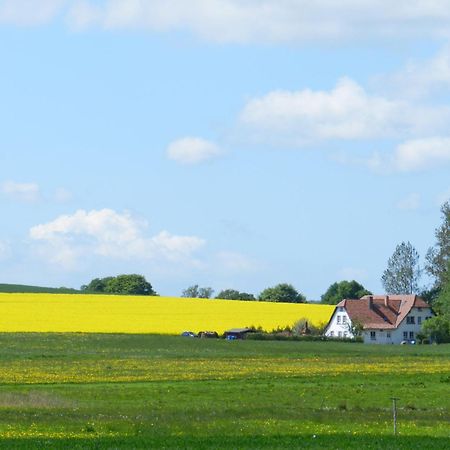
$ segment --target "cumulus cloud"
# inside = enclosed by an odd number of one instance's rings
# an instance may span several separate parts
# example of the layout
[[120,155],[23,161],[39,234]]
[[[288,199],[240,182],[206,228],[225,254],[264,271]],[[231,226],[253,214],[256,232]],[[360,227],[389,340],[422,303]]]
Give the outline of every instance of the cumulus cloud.
[[397,147],[394,154],[392,163],[394,168],[401,172],[406,172],[419,171],[450,164],[450,138],[446,137],[434,137],[411,140],[404,142]]
[[376,77],[374,84],[378,89],[393,93],[397,96],[401,96],[409,98],[419,98],[436,92],[441,95],[443,90],[450,90],[450,46],[447,45],[431,58],[426,60],[412,60],[407,63],[405,67],[394,73]]
[[42,25],[49,22],[55,18],[65,5],[69,3],[69,0],[0,0],[0,24],[3,23],[24,26]]
[[172,142],[168,147],[166,151],[168,158],[181,164],[192,165],[207,161],[219,156],[222,153],[219,147],[214,143],[204,139],[196,137],[185,137]]
[[246,43],[253,42],[305,42],[313,40],[349,40],[353,38],[391,38],[396,37],[413,38],[419,36],[440,37],[449,35],[450,19],[450,0],[398,0],[392,3],[385,0],[342,0],[338,3],[327,0],[317,0],[313,2],[306,0],[146,0],[106,0],[99,2],[80,0],[75,3],[70,14],[70,20],[76,26],[97,26],[107,29],[145,29],[156,32],[177,30],[188,31],[209,41]]
[[1,192],[9,197],[19,201],[29,202],[33,202],[38,200],[40,196],[40,191],[39,186],[35,183],[19,183],[12,181],[7,181],[2,183],[0,187]]
[[299,91],[275,91],[249,101],[241,112],[240,121],[246,127],[256,130],[259,136],[277,135],[280,140],[298,145],[320,140],[345,139],[363,139],[393,137],[406,135],[415,135],[432,130],[444,128],[450,117],[450,109],[443,107],[422,107],[406,102],[388,99],[380,96],[368,94],[360,85],[348,78],[342,78],[331,91],[314,91],[307,89]]
[[194,236],[181,236],[173,235],[166,231],[162,231],[154,236],[146,237],[147,223],[136,219],[127,213],[120,214],[111,209],[104,209],[91,211],[79,210],[71,215],[63,215],[50,222],[32,227],[29,232],[30,238],[34,241],[42,244],[39,248],[40,253],[54,263],[59,264],[68,269],[77,268],[81,258],[88,258],[93,256],[117,259],[127,259],[183,261],[189,260],[194,252],[204,245],[204,240]]
[[342,0],[338,2],[327,0],[231,0],[18,0],[0,0],[0,22],[25,26],[44,24],[64,13],[71,25],[78,28],[97,27],[108,30],[123,29],[141,29],[154,32],[186,31],[205,40],[216,42],[247,43],[270,43],[324,41],[347,41],[352,39],[431,38],[449,37],[450,31],[450,0],[398,0],[392,3],[385,0]]

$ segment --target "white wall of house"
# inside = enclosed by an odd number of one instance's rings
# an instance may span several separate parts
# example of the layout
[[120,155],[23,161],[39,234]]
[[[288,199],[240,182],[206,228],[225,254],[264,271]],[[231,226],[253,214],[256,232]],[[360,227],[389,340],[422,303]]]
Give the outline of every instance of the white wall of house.
[[347,313],[343,307],[337,307],[334,312],[332,317],[325,331],[325,336],[329,337],[342,338],[354,338],[354,337],[351,331],[351,321]]
[[397,329],[370,329],[364,330],[363,334],[364,342],[366,343],[379,344],[399,344],[403,341],[408,341],[417,340],[417,334],[421,332],[422,325],[426,320],[434,315],[431,308],[421,308],[413,307],[411,310],[401,323]]

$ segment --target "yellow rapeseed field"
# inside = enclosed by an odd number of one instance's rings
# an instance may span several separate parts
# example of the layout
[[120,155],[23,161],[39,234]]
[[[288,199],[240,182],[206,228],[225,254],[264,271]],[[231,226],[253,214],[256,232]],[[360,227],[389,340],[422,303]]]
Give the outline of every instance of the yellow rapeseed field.
[[169,297],[151,297],[57,294],[9,294],[0,294],[0,332],[78,332],[178,334],[186,330],[197,332],[204,330],[212,330],[221,333],[230,328],[256,326],[269,331],[278,327],[292,326],[299,319],[306,318],[313,324],[318,325],[328,321],[335,307],[327,305],[297,304],[289,304],[201,299],[192,299]]

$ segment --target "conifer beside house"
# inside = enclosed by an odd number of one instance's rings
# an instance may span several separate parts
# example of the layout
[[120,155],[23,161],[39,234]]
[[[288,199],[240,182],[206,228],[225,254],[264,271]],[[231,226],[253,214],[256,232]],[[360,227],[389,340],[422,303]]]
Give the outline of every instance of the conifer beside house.
[[367,295],[357,299],[346,299],[337,304],[332,316],[325,330],[325,336],[339,338],[355,338],[358,334],[362,336],[365,343],[384,344],[399,344],[403,342],[415,342],[424,322],[434,315],[430,306],[421,298],[415,295]]

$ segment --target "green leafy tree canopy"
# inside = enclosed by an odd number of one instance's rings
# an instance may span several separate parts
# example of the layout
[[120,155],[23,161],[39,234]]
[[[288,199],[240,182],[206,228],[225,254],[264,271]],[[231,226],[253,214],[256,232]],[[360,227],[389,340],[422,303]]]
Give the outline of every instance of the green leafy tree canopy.
[[436,242],[434,246],[429,249],[426,255],[426,263],[425,268],[429,275],[433,277],[435,281],[435,287],[438,287],[444,283],[448,270],[450,259],[450,203],[446,202],[441,208],[441,210],[443,221],[440,227],[438,227],[435,231]]
[[419,254],[410,242],[403,242],[396,247],[392,256],[389,258],[387,268],[384,272],[381,279],[383,286],[387,294],[411,294],[419,292],[419,281],[421,273],[419,265]]
[[260,293],[259,298],[260,301],[276,302],[297,303],[306,303],[306,297],[300,293],[290,284],[283,283],[275,286],[267,288]]
[[87,285],[82,286],[82,290],[85,292],[91,292],[122,295],[157,295],[153,289],[151,284],[146,280],[144,276],[136,274],[123,274],[115,277],[95,278]]
[[201,287],[197,284],[195,285],[190,286],[182,291],[182,295],[180,296],[187,298],[211,298],[214,292],[214,290],[210,287]]
[[218,295],[217,294],[216,299],[237,300],[243,300],[250,301],[255,300],[255,297],[251,294],[243,292],[233,289],[226,289],[221,291],[220,291]]
[[373,294],[362,285],[355,280],[347,281],[343,281],[333,283],[328,289],[321,297],[321,303],[326,304],[330,304],[334,305],[338,303],[344,299],[358,299],[365,295]]

